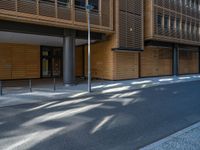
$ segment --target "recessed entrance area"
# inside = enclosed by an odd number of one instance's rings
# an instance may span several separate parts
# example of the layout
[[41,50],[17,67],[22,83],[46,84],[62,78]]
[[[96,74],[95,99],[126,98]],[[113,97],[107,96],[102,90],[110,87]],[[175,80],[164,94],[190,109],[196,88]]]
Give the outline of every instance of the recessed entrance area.
[[41,46],[41,51],[40,56],[41,54],[41,61],[40,59],[41,65],[41,76],[42,78],[55,77],[62,77],[62,65],[63,61],[62,57],[63,49],[60,47]]

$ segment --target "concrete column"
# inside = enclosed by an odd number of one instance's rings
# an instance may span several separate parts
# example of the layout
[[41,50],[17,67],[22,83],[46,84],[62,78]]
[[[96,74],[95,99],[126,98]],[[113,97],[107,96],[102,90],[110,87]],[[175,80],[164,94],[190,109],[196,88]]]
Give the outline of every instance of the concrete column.
[[179,49],[177,45],[176,44],[173,48],[173,75],[176,76],[179,74]]
[[65,35],[63,39],[63,81],[65,85],[69,85],[74,84],[75,80],[75,36],[71,35]]

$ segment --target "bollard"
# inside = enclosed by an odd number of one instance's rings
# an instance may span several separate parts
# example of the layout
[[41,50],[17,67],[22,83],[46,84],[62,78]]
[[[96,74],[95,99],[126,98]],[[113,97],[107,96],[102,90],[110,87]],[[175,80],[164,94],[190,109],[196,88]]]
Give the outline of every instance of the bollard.
[[54,87],[53,88],[55,93],[56,89],[56,80],[55,76],[53,80]]
[[2,81],[0,81],[0,96],[4,95],[3,94],[3,90],[2,87],[3,89],[2,85]]
[[29,80],[29,89],[31,93],[32,91],[32,82],[30,78]]

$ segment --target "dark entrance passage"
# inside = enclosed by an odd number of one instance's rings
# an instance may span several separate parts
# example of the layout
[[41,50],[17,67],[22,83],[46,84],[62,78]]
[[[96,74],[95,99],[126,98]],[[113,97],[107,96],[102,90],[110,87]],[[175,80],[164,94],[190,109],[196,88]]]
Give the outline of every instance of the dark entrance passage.
[[41,49],[41,76],[42,78],[55,77],[61,77],[62,75],[62,61],[63,63],[62,54],[63,52],[61,47],[52,47],[42,46]]

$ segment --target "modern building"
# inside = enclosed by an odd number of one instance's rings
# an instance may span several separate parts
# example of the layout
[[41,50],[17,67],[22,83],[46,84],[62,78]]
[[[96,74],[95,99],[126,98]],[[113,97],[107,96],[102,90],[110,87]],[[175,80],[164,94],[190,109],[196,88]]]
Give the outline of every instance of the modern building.
[[143,77],[188,74],[199,73],[199,66],[200,26],[200,2],[196,0],[100,0],[0,0],[0,80],[43,78],[58,77],[63,78],[64,84],[70,84],[75,82],[75,77],[87,77],[87,14],[85,7],[87,2],[94,6],[91,12],[91,38],[92,42],[91,49],[91,60],[92,64],[91,69],[93,78],[97,78],[111,80],[117,80],[130,79]]

